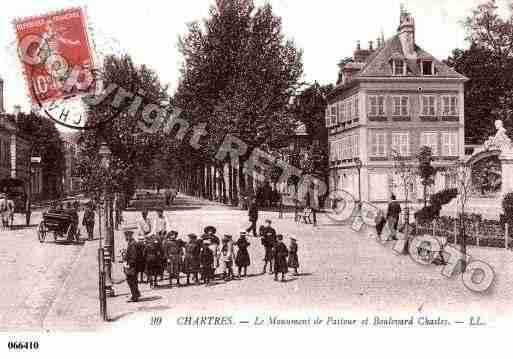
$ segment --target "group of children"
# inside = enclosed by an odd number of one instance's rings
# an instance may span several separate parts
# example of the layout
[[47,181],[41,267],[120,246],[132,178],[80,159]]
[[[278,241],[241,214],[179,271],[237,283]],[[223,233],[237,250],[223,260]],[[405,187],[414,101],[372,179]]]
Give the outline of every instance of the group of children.
[[[153,222],[149,220],[147,211],[143,211],[143,221],[138,225],[139,231],[135,245],[135,269],[138,280],[143,283],[145,274],[151,287],[158,286],[158,279],[163,280],[165,271],[169,272],[169,284],[180,286],[181,273],[185,275],[187,285],[191,285],[191,279],[197,284],[201,282],[208,286],[216,277],[227,281],[234,279],[234,266],[237,267],[237,278],[247,277],[247,269],[251,263],[250,255],[248,249],[251,245],[246,232],[241,232],[238,239],[234,241],[232,235],[226,234],[221,240],[216,235],[216,228],[208,225],[201,236],[192,233],[187,235],[187,241],[182,241],[175,230],[168,230],[169,223],[163,215],[163,210],[157,210],[157,216]],[[265,225],[260,227],[259,235],[265,251],[263,273],[266,274],[268,263],[270,273],[274,273],[274,279],[278,281],[278,275],[281,274],[281,280],[285,282],[285,276],[289,267],[294,269],[294,275],[298,274],[299,263],[298,256],[298,248],[296,240],[291,237],[289,249],[283,242],[283,236],[275,231],[271,225],[271,221],[267,220]]]

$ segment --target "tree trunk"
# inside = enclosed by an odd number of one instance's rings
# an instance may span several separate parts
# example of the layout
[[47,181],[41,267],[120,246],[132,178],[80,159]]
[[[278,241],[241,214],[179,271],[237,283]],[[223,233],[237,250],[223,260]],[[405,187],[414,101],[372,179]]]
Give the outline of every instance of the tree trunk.
[[231,159],[229,157],[228,162],[228,186],[229,198],[229,202],[232,206],[233,204],[233,180],[233,168]]

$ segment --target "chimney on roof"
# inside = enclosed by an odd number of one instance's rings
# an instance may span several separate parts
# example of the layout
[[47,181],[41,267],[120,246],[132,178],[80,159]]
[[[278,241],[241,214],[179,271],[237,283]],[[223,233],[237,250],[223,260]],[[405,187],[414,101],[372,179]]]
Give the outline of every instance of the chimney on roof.
[[372,51],[373,51],[373,41],[369,41],[369,50]]
[[405,8],[401,3],[400,18],[400,24],[398,30],[399,37],[405,57],[409,59],[416,59],[415,44],[415,22],[413,17]]
[[357,46],[356,50],[359,50],[357,51],[361,50],[361,44],[359,39],[357,42]]

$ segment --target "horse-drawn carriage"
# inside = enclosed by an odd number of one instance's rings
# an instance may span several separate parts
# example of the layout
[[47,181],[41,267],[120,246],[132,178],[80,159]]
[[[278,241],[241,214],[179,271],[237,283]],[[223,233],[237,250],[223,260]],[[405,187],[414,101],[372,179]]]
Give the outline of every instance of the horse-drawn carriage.
[[37,230],[38,240],[42,243],[49,239],[49,233],[53,234],[53,238],[55,242],[78,242],[80,239],[80,234],[78,228],[78,214],[76,209],[70,209],[52,208],[43,214],[43,219],[39,225]]

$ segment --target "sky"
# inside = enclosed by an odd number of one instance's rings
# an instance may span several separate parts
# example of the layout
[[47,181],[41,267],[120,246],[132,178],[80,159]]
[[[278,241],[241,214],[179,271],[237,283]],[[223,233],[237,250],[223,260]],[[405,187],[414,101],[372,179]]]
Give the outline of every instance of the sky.
[[[461,22],[481,0],[360,0],[356,1],[336,0],[255,0],[256,4],[271,3],[276,14],[282,18],[284,32],[287,38],[293,39],[298,47],[304,50],[304,82],[332,83],[337,79],[338,69],[337,65],[342,58],[352,55],[359,39],[365,48],[371,40],[375,42],[382,30],[386,38],[393,36],[397,31],[401,2],[414,15],[416,23],[416,43],[439,59],[446,59],[454,48],[466,47],[465,34]],[[130,53],[137,64],[145,64],[157,71],[163,83],[169,84],[171,93],[177,87],[181,58],[177,45],[179,36],[185,34],[188,23],[206,18],[212,0],[147,0],[143,1],[95,0],[19,0],[3,3],[0,21],[0,75],[4,80],[4,101],[6,110],[10,112],[17,103],[27,112],[30,108],[25,82],[17,55],[13,19],[36,15],[76,6],[86,7],[90,35],[99,53]],[[503,3],[507,0],[497,0]]]

